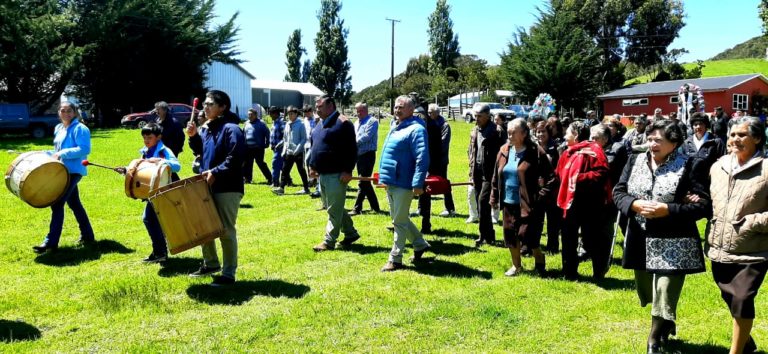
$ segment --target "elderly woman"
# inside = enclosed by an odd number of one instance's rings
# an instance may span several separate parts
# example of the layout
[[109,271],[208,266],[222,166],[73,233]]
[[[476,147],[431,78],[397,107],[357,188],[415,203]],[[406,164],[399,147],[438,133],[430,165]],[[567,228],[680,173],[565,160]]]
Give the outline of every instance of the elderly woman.
[[91,148],[90,131],[85,125],[79,122],[76,104],[68,102],[61,102],[58,114],[61,123],[56,126],[54,135],[52,157],[63,162],[69,173],[69,184],[64,194],[51,208],[52,214],[48,234],[40,245],[32,247],[34,252],[40,254],[49,251],[55,251],[58,247],[64,220],[64,204],[68,205],[72,211],[79,226],[80,236],[79,245],[86,245],[95,243],[93,230],[86,212],[80,200],[78,186],[79,180],[88,173],[86,169],[82,164],[82,160],[86,160]]
[[651,303],[652,324],[647,343],[649,353],[660,353],[670,334],[675,335],[676,309],[686,275],[705,271],[703,257],[696,220],[707,217],[711,210],[708,191],[703,177],[692,172],[693,159],[677,151],[683,140],[683,134],[677,124],[670,120],[655,121],[648,129],[649,152],[631,156],[614,191],[614,200],[618,209],[629,218],[625,242],[625,250],[622,264],[625,269],[633,269],[641,307]]
[[[561,228],[562,218],[562,211],[557,205],[555,200],[556,194],[551,192],[548,197],[543,200],[547,222],[547,243],[545,248],[547,252],[556,253],[559,251],[559,236]],[[557,166],[559,160],[558,143],[554,137],[556,126],[560,121],[550,120],[538,122],[535,128],[535,135],[539,146],[544,149],[552,166]]]
[[592,258],[593,277],[598,279],[603,278],[607,270],[609,247],[601,229],[603,218],[610,217],[603,213],[610,197],[608,162],[602,148],[596,143],[588,141],[591,127],[583,122],[578,121],[572,123],[566,130],[565,140],[568,147],[561,156],[558,162],[556,173],[561,182],[558,190],[557,205],[563,210],[562,251],[563,272],[566,279],[574,280],[578,278],[577,272],[579,261],[577,251],[579,232],[580,228],[585,240],[584,244]]
[[498,153],[492,183],[491,204],[495,207],[500,204],[503,215],[503,229],[505,244],[509,248],[512,260],[512,266],[504,275],[511,276],[518,275],[523,270],[521,262],[521,243],[526,245],[532,252],[535,260],[535,270],[541,276],[545,275],[545,257],[540,248],[540,239],[543,226],[544,206],[543,200],[553,189],[556,182],[552,166],[545,150],[533,143],[528,126],[523,118],[516,118],[507,124],[508,140]]
[[710,128],[710,121],[706,114],[699,112],[695,112],[690,119],[690,123],[693,134],[687,137],[683,145],[683,151],[689,156],[696,156],[697,154],[708,162],[706,172],[715,161],[725,154],[725,143],[713,134],[708,131]]
[[719,159],[711,168],[711,191],[714,214],[712,220],[712,227],[707,237],[707,256],[711,259],[713,276],[730,311],[733,318],[732,337],[730,353],[751,353],[756,351],[756,345],[750,334],[755,314],[754,300],[768,270],[768,209],[768,161],[763,156],[763,147],[766,139],[764,127],[758,117],[741,117],[736,119],[729,133],[728,144],[729,154]]

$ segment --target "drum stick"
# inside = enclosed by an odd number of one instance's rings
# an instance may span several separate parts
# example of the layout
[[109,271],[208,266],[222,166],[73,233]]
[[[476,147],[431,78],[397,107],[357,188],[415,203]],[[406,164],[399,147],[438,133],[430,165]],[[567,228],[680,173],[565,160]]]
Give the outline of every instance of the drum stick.
[[93,166],[108,169],[112,170],[116,172],[120,173],[119,169],[121,168],[119,167],[112,167],[94,163],[90,162],[87,160],[83,160],[81,164],[84,166]]
[[474,184],[471,182],[463,182],[461,183],[451,183],[450,186],[469,186]]
[[199,100],[196,96],[193,100],[192,107],[193,108],[191,112],[190,121],[191,122],[196,125],[197,125],[196,118],[195,110],[198,104]]

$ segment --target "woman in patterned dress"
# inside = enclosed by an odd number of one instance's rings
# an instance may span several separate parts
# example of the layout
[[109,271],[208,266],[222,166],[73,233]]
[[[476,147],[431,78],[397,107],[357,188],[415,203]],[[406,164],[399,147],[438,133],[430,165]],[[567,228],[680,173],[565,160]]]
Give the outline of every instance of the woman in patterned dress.
[[705,271],[703,254],[696,220],[711,216],[711,205],[706,177],[691,173],[694,161],[677,150],[683,142],[683,133],[677,124],[669,120],[654,121],[648,136],[649,151],[633,156],[626,165],[619,182],[614,188],[614,200],[619,210],[630,219],[625,240],[625,250],[622,264],[625,269],[634,269],[637,291],[641,306],[651,303],[652,324],[648,340],[648,353],[660,353],[670,334],[676,335],[676,308],[686,275]]

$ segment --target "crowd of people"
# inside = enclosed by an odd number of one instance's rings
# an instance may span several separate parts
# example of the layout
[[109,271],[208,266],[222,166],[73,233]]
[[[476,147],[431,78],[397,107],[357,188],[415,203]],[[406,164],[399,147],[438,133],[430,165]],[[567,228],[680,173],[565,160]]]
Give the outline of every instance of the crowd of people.
[[[713,277],[733,318],[731,353],[753,352],[757,348],[750,334],[755,313],[754,299],[768,269],[768,162],[765,158],[766,126],[760,119],[746,116],[729,119],[719,107],[711,117],[702,112],[691,112],[685,125],[674,114],[630,117],[629,131],[618,115],[600,121],[592,110],[581,121],[555,115],[522,117],[506,122],[502,117],[492,117],[488,104],[474,107],[476,120],[468,143],[469,223],[478,222],[476,247],[501,246],[510,249],[510,266],[504,275],[512,277],[524,273],[523,256],[532,255],[534,275],[549,276],[545,255],[561,253],[563,278],[577,280],[579,263],[591,258],[593,278],[603,279],[610,267],[617,232],[624,234],[622,267],[633,270],[640,306],[651,304],[651,327],[647,343],[649,353],[660,353],[671,335],[676,335],[677,308],[686,275],[706,271],[704,255],[711,259]],[[301,179],[301,193],[319,197],[328,219],[322,241],[312,248],[320,253],[351,245],[361,238],[352,217],[363,214],[363,203],[367,200],[373,213],[382,212],[370,179],[376,163],[379,121],[362,101],[354,106],[358,118],[353,122],[338,111],[331,95],[318,97],[314,106],[288,107],[283,120],[277,107],[268,108],[272,130],[261,120],[261,106],[251,109],[242,129],[225,92],[213,90],[207,93],[199,122],[192,120],[183,128],[169,116],[166,102],[157,102],[158,121],[140,129],[145,147],[140,152],[143,159],[165,160],[175,174],[180,168],[177,157],[183,150],[185,130],[190,149],[196,156],[196,171],[206,179],[226,231],[220,239],[223,261],[219,261],[215,240],[202,245],[203,263],[191,276],[214,275],[213,286],[235,284],[238,255],[236,221],[245,183],[252,183],[254,162],[276,195],[284,195],[294,165]],[[425,105],[407,94],[395,99],[394,116],[383,144],[378,169],[378,182],[385,186],[394,237],[389,257],[381,270],[387,272],[405,268],[403,258],[406,240],[415,248],[410,262],[419,263],[431,248],[423,235],[432,233],[431,206],[433,190],[426,182],[430,175],[447,179],[452,130],[436,105]],[[64,101],[58,110],[61,123],[55,129],[53,157],[62,161],[71,175],[65,195],[53,206],[49,234],[33,251],[43,253],[57,250],[63,223],[64,204],[69,205],[79,225],[82,245],[95,243],[94,233],[79,197],[78,182],[88,173],[82,163],[90,152],[90,131],[78,121],[76,105]],[[144,262],[161,262],[167,260],[167,247],[151,203],[147,203],[143,217],[153,250]],[[352,211],[345,210],[346,192],[356,168],[360,184]],[[457,215],[452,195],[447,192],[441,217]],[[273,150],[272,172],[264,160],[266,148]],[[497,242],[494,226],[500,220],[504,242]],[[696,223],[706,219],[705,246]],[[418,213],[409,213],[413,199],[418,199]],[[411,219],[421,214],[420,229]],[[546,245],[540,242],[546,228]]]

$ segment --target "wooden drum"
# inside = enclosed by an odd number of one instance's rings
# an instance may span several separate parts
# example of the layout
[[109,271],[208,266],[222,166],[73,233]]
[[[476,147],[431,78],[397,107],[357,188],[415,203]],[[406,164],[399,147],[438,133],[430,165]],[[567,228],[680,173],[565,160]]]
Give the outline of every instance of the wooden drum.
[[18,156],[7,169],[5,176],[6,186],[11,192],[23,201],[35,208],[43,208],[52,205],[64,195],[69,184],[69,173],[64,164],[50,156],[46,152],[39,151],[24,153]]
[[164,234],[171,254],[176,254],[211,241],[223,235],[225,230],[208,185],[204,177],[200,175],[192,177],[169,184],[151,192],[149,199],[157,216]]
[[147,199],[152,191],[171,183],[171,170],[169,165],[164,162],[153,162],[143,159],[137,159],[132,161],[126,169],[125,180],[125,192],[128,197],[136,199]]

